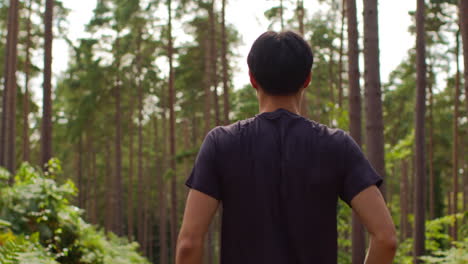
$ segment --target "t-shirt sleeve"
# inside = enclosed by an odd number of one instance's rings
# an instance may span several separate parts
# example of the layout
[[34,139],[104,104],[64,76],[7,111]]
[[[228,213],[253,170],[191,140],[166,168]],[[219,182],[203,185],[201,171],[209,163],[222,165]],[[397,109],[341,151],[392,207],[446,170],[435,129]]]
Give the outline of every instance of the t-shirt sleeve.
[[214,129],[207,134],[207,135],[203,142],[196,159],[194,166],[188,179],[185,185],[192,189],[194,189],[210,196],[217,200],[221,200],[221,195],[220,176],[218,175],[216,163],[216,147],[214,133]]
[[340,198],[350,206],[351,200],[358,194],[367,188],[373,185],[380,186],[383,181],[382,177],[378,174],[364,155],[359,147],[352,137],[345,133],[344,151],[343,176],[342,186],[340,192]]

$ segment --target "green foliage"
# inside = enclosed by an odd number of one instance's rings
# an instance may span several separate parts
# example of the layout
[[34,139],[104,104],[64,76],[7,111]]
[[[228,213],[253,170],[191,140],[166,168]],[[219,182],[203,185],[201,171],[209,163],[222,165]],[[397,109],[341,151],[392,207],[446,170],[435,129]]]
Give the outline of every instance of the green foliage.
[[[468,226],[465,221],[468,217],[468,211],[463,214],[450,215],[432,220],[426,221],[425,246],[428,256],[422,258],[428,263],[461,264],[468,264],[468,256],[467,252],[468,244],[468,240],[458,241],[452,242],[453,246],[449,248],[451,241],[451,237],[447,234],[448,227],[453,226],[456,219],[459,223],[463,223],[459,227],[459,237],[467,237]],[[413,246],[413,238],[409,238],[400,243],[394,263],[409,264],[413,263],[413,258],[412,254]]]
[[468,263],[468,238],[466,238],[462,241],[453,242],[453,246],[450,249],[441,251],[437,251],[431,256],[427,256],[421,258],[427,263],[450,264],[464,264]]
[[0,226],[7,230],[0,231],[0,244],[4,245],[0,251],[0,257],[1,263],[86,263],[100,264],[121,263],[147,263],[147,261],[137,253],[138,244],[129,242],[125,239],[119,238],[112,234],[107,235],[102,231],[84,221],[81,216],[82,210],[70,204],[70,199],[76,195],[77,190],[70,180],[61,185],[52,179],[61,171],[60,164],[53,160],[48,165],[48,174],[43,174],[27,164],[22,165],[15,176],[15,182],[13,186],[5,185],[6,177],[1,177],[2,186],[0,190]]

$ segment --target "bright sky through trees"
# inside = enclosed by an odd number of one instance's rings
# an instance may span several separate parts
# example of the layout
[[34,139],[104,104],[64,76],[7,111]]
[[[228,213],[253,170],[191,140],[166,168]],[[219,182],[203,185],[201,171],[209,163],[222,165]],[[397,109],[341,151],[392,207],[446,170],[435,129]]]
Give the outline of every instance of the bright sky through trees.
[[[387,82],[389,74],[401,61],[407,54],[408,49],[414,46],[415,41],[408,31],[408,28],[411,23],[411,18],[407,12],[415,10],[415,2],[405,0],[379,1],[379,14],[381,62],[381,70],[382,82]],[[269,23],[264,14],[265,11],[275,4],[273,0],[229,0],[227,10],[227,22],[234,25],[239,31],[242,37],[243,42],[237,51],[239,56],[236,62],[238,70],[234,77],[234,83],[236,89],[240,88],[248,82],[248,71],[245,61],[251,45],[258,35],[267,30]],[[94,0],[79,1],[73,0],[63,0],[64,6],[71,10],[68,17],[69,27],[69,37],[73,40],[86,36],[84,29],[85,24],[90,20],[96,1]],[[62,40],[56,40],[54,43],[54,51],[53,72],[56,75],[67,68],[68,59],[69,53],[67,44]],[[315,0],[305,1],[304,6],[307,12],[311,13],[324,8]],[[362,1],[357,1],[358,13],[362,14]],[[362,16],[358,16],[360,31],[362,35]],[[180,34],[175,34],[175,36],[183,35],[183,29],[173,29],[182,33]],[[36,81],[35,86],[36,90],[40,86],[41,81]],[[294,5],[287,7],[291,13],[294,8]],[[286,18],[290,18],[291,14],[285,12]],[[35,96],[40,100],[40,94],[35,93]]]

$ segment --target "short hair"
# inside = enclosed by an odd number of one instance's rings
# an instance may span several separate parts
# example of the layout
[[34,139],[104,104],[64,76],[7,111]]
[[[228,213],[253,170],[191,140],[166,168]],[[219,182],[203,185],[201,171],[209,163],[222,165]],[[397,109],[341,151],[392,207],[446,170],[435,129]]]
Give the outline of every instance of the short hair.
[[311,71],[313,63],[313,53],[310,46],[301,36],[296,33],[291,31],[287,31],[279,33],[272,31],[268,31],[259,36],[253,44],[248,56],[247,60],[250,72],[258,83],[267,94],[272,95],[291,95],[297,93],[302,87]]

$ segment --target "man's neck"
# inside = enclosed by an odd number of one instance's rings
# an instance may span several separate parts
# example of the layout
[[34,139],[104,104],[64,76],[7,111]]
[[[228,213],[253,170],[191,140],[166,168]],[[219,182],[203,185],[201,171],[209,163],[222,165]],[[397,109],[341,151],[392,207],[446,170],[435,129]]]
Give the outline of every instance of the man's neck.
[[258,95],[259,103],[259,109],[260,113],[269,112],[273,112],[276,110],[280,109],[280,108],[299,115],[300,113],[300,99],[297,98],[297,96],[276,96]]

